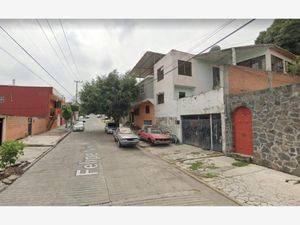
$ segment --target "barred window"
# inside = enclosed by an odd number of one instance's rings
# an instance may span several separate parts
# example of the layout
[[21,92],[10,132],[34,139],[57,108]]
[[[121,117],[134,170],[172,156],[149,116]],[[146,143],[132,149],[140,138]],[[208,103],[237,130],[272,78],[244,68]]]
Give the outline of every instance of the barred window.
[[158,104],[160,104],[164,103],[164,93],[159,94],[157,96],[157,100]]
[[186,61],[178,60],[178,73],[179,75],[192,76],[192,66],[191,62]]

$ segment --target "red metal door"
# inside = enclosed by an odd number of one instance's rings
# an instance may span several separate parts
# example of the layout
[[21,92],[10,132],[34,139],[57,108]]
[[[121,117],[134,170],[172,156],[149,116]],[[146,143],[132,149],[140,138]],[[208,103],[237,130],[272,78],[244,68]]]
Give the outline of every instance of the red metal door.
[[234,134],[235,148],[235,152],[238,153],[248,155],[253,155],[253,149],[252,128],[252,117],[251,110],[245,107],[241,107],[237,109],[236,109],[234,113]]

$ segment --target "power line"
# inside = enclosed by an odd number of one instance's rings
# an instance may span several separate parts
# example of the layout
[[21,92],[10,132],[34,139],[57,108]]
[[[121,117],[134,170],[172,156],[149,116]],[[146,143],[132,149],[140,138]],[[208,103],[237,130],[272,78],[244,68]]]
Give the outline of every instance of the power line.
[[64,29],[63,25],[60,19],[59,20],[60,24],[64,34],[65,39],[69,49],[73,63],[74,64],[79,77],[80,77],[79,71],[75,60],[73,55],[68,41],[67,36]]
[[40,79],[46,83],[51,86],[51,84],[36,73],[28,67],[14,56],[2,47],[0,45],[0,49],[12,58],[19,63],[29,71]]
[[61,84],[60,83],[57,79],[44,68],[30,53],[20,44],[3,28],[0,24],[0,29],[8,35],[22,50],[33,60],[34,60],[34,62],[40,66],[52,79],[61,87],[69,94],[73,97],[73,95]]
[[[198,46],[203,44],[212,37],[220,31],[224,29],[224,28],[236,20],[234,19],[232,19],[224,23],[212,32],[206,33],[205,35],[201,36],[201,42],[200,44],[198,43],[189,49],[188,51],[192,51],[193,50]],[[174,63],[172,63],[166,66],[164,66],[164,69],[168,68],[176,64]],[[150,57],[152,55],[149,55],[147,59],[145,61],[140,67],[142,67],[147,61]],[[144,73],[140,74],[143,75],[143,74]]]
[[46,21],[51,31],[58,46],[67,64],[68,65],[71,72],[76,79],[77,77],[72,69],[72,68],[69,63],[65,54],[64,53],[64,52],[60,44],[59,43],[59,42],[53,30],[51,25],[48,20],[47,18]]
[[[203,50],[195,55],[194,55],[187,60],[188,61],[189,61],[198,56],[206,51],[219,43],[227,38],[240,30],[246,26],[254,21],[256,19],[251,19],[251,20],[247,22],[233,31],[228,34],[222,38],[217,41],[213,44]],[[168,74],[178,68],[178,65],[176,66],[170,70],[165,73],[164,72],[164,76]],[[157,79],[158,78],[154,79],[148,82],[146,85],[150,84],[157,80]]]
[[57,52],[55,48],[52,44],[47,34],[41,24],[37,18],[36,21],[38,24],[40,28],[47,40],[47,41],[51,47],[58,59],[61,64],[68,73],[72,74],[66,66],[62,61],[61,58]]

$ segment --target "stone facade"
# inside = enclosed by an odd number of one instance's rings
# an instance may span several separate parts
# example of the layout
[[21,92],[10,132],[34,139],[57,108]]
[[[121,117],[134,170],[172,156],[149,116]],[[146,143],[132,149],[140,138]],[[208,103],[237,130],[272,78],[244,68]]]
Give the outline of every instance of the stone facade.
[[234,138],[233,127],[234,129],[233,117],[234,111],[239,107],[243,106],[249,108],[252,113],[253,145],[253,149],[254,153],[253,158],[254,163],[274,169],[300,176],[300,84],[293,84],[280,87],[236,95],[229,95],[225,97],[226,105],[226,150],[228,154],[234,152]]

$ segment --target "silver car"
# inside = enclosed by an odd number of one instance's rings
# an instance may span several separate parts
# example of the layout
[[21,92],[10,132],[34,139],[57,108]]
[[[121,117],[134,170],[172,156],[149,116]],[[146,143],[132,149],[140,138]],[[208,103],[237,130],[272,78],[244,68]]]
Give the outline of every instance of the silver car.
[[73,124],[73,129],[72,127],[73,131],[84,131],[84,122],[82,121],[77,122],[74,126]]
[[126,127],[121,127],[123,128],[117,128],[117,129],[113,134],[115,140],[118,144],[119,147],[125,146],[129,146],[134,147],[139,141],[139,137],[133,133],[131,129]]

